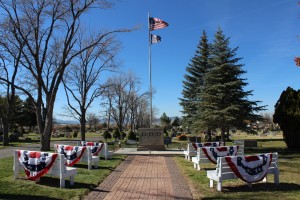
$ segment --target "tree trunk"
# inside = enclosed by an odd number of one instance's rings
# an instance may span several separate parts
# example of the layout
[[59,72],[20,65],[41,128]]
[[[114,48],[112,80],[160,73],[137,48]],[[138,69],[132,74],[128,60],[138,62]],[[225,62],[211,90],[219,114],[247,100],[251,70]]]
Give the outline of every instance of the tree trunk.
[[85,125],[86,127],[86,122],[85,118],[86,114],[84,110],[82,110],[81,114],[82,114],[80,118],[80,127],[81,137],[81,141],[85,141],[86,138],[85,137],[86,130]]
[[52,112],[48,114],[47,115],[44,125],[44,129],[42,133],[43,134],[40,134],[41,145],[40,149],[42,150],[40,151],[50,151],[50,143],[52,130],[53,124]]
[[110,127],[110,122],[111,118],[110,120],[111,116],[111,106],[110,104],[108,115],[107,128],[108,131]]
[[225,128],[221,128],[221,142],[223,142],[223,146],[227,145],[226,144],[225,139]]
[[228,127],[226,130],[226,141],[229,141],[229,133],[230,129]]
[[[48,106],[47,108],[37,109],[37,119],[40,120],[38,124],[39,128],[39,133],[43,133],[40,136],[41,144],[41,148],[40,146],[41,151],[50,151],[50,144],[51,136],[53,125],[53,114],[54,104],[55,98],[51,98],[51,100],[48,100],[47,104]],[[42,110],[44,111],[42,112],[38,112]]]
[[211,130],[212,129],[207,129],[208,141],[212,141]]
[[7,120],[3,120],[2,118],[3,132],[3,146],[8,146],[9,144],[9,139],[8,135],[9,127]]

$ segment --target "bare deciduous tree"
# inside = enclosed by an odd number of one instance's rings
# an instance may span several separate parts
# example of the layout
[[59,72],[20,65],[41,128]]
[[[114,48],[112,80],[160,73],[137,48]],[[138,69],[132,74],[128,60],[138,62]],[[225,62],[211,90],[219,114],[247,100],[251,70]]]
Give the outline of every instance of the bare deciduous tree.
[[89,129],[93,129],[95,131],[97,127],[97,125],[98,125],[100,121],[99,118],[101,118],[94,113],[87,113],[86,116],[86,120],[89,126]]
[[106,105],[108,105],[108,111],[115,122],[115,123],[120,131],[122,131],[125,124],[127,124],[130,119],[130,112],[129,112],[131,107],[132,97],[136,95],[137,93],[137,84],[139,83],[137,77],[132,74],[133,73],[129,73],[125,75],[124,74],[110,78],[107,82],[107,87],[103,94],[103,97],[106,101]]
[[[17,75],[19,68],[20,59],[21,55],[21,51],[23,47],[24,43],[20,43],[19,49],[14,47],[14,46],[9,43],[8,44],[2,43],[0,40],[0,52],[1,50],[0,59],[0,77],[4,79],[10,81],[4,81],[6,82],[1,81],[1,85],[6,89],[6,94],[7,106],[6,108],[2,110],[2,116],[1,121],[3,128],[3,146],[8,146],[9,144],[9,140],[8,133],[10,126],[14,108],[16,91],[15,84]],[[7,31],[2,29],[1,28],[0,33],[1,35]]]
[[[79,42],[80,18],[91,9],[96,7],[103,8],[109,8],[112,4],[107,0],[57,0],[53,1],[43,0],[38,1],[34,0],[0,0],[0,7],[3,17],[0,23],[1,29],[6,30],[1,32],[1,45],[12,46],[16,48],[20,53],[19,65],[22,67],[22,71],[17,75],[18,83],[14,83],[15,88],[21,91],[29,97],[35,106],[39,132],[41,135],[41,150],[44,151],[50,150],[50,139],[52,130],[53,118],[53,110],[57,92],[64,75],[66,69],[74,60],[79,54],[99,44],[108,36],[116,32],[123,32],[128,30],[122,29],[110,31],[89,36],[90,42],[79,49],[78,40]],[[10,80],[0,77],[2,81],[12,84]]]
[[[99,44],[88,49],[79,54],[78,58],[75,58],[76,62],[67,69],[67,72],[63,80],[63,83],[67,99],[69,109],[74,117],[80,121],[81,140],[85,142],[86,124],[86,114],[88,109],[96,98],[101,95],[104,86],[102,86],[99,84],[101,72],[106,71],[113,71],[118,65],[114,58],[117,53],[119,49],[119,44],[112,35],[104,38]],[[91,39],[87,39],[80,38],[79,42],[80,49],[88,45]]]

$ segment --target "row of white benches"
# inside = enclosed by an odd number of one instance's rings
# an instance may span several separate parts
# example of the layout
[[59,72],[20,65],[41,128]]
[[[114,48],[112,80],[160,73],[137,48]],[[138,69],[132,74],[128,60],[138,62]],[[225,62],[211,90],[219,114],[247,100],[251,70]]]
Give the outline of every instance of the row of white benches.
[[[222,191],[222,184],[223,180],[235,179],[239,179],[238,178],[227,163],[225,159],[225,157],[219,157],[217,160],[216,169],[207,171],[207,176],[210,180],[210,187],[214,187],[213,186],[214,181],[217,182],[217,189],[218,191]],[[199,170],[201,169],[200,165],[206,163],[211,163],[211,162],[204,152],[201,147],[197,148],[197,150],[193,147],[198,144],[196,144],[188,143],[187,149],[184,153],[185,159],[190,160],[188,161],[192,160],[194,167],[195,168]],[[272,159],[271,164],[267,171],[267,175],[272,174],[274,175],[274,182],[277,186],[279,183],[279,176],[278,157],[278,153],[272,153]],[[236,156],[244,156],[244,147],[242,139],[241,141],[237,141],[234,143],[239,145],[238,151]],[[267,182],[266,176],[263,180],[263,182]],[[251,183],[248,183],[248,186],[251,187]]]
[[[77,173],[77,169],[73,167],[66,166],[66,160],[64,155],[59,153],[57,158],[50,169],[47,174],[60,178],[60,188],[64,188],[65,186],[65,181],[68,177],[70,180],[70,185],[74,185],[74,177]],[[84,162],[88,164],[88,169],[91,170],[93,165],[95,167],[93,168],[98,168],[98,164],[100,160],[100,156],[93,156],[90,150],[91,147],[87,146],[86,148],[87,148],[83,153],[82,157],[80,158],[80,162]],[[18,154],[18,150],[14,150],[14,164],[13,168],[14,172],[14,177],[16,180],[19,176],[19,173],[24,170],[20,162],[19,161]],[[100,152],[100,154],[104,156],[105,160],[110,159],[112,158],[113,152],[108,150],[108,148],[107,143],[104,143],[104,146]],[[37,182],[39,181],[39,177],[36,181]],[[55,147],[57,144],[55,144],[54,149]]]

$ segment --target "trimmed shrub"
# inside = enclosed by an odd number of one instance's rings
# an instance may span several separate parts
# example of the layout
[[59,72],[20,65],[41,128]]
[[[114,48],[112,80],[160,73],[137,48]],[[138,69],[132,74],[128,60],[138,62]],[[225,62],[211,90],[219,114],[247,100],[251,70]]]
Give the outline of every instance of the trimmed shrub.
[[125,132],[122,132],[122,139],[126,138],[126,136],[127,136]]
[[73,132],[73,138],[76,138],[78,135],[78,131],[76,130],[74,131]]
[[132,130],[130,131],[129,132],[127,138],[129,140],[136,140],[136,135]]
[[106,130],[103,134],[103,136],[105,140],[109,139],[113,138],[112,137],[109,131]]
[[120,139],[121,134],[120,133],[118,128],[115,128],[113,132],[113,137],[116,139]]

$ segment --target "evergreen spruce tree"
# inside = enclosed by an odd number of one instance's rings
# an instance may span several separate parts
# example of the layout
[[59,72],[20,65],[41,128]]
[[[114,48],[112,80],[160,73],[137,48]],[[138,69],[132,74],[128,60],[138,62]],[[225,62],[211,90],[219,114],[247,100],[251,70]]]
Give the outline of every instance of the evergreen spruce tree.
[[260,118],[255,112],[262,110],[263,107],[258,106],[259,101],[252,101],[248,100],[248,96],[252,94],[252,91],[244,91],[244,87],[247,85],[246,80],[241,77],[246,72],[242,69],[243,65],[238,63],[242,58],[236,58],[236,52],[238,48],[231,49],[229,46],[229,38],[226,38],[220,27],[215,35],[215,39],[210,49],[210,56],[208,63],[212,68],[205,74],[203,87],[198,99],[200,99],[198,106],[198,118],[196,124],[209,127],[220,128],[221,130],[221,140],[225,143],[225,132],[229,132],[230,127],[236,127],[240,128],[244,125],[244,120],[248,119],[252,120]]
[[204,76],[206,72],[209,67],[208,65],[209,51],[209,44],[207,38],[206,32],[204,30],[194,56],[190,61],[190,62],[186,68],[187,74],[184,75],[182,98],[179,98],[180,104],[183,108],[182,113],[184,114],[183,121],[184,125],[191,127],[195,120],[195,116],[197,113],[197,105],[200,100],[198,94],[202,91],[200,86],[204,84],[203,83]]

